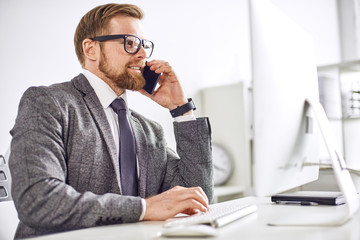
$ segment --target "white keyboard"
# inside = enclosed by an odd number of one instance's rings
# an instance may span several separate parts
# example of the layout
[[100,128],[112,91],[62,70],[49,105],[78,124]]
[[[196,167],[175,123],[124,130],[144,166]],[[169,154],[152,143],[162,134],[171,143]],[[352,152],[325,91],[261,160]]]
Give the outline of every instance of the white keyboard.
[[257,206],[254,204],[245,204],[240,200],[234,200],[221,203],[215,204],[210,205],[210,210],[204,213],[201,213],[186,217],[178,219],[172,219],[167,221],[164,225],[164,227],[171,227],[183,225],[206,224],[216,228],[218,228],[248,215],[257,211]]

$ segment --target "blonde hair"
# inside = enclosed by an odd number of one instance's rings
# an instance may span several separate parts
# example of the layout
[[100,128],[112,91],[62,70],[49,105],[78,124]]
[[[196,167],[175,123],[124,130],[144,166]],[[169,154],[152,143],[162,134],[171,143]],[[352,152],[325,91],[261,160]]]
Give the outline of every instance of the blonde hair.
[[141,20],[144,15],[143,11],[138,7],[134,5],[128,4],[114,4],[112,3],[98,6],[91,10],[83,16],[78,25],[75,32],[74,38],[74,42],[76,54],[81,65],[84,67],[84,55],[82,47],[82,43],[85,39],[94,37],[98,35],[106,34],[107,30],[107,26],[110,20],[115,16],[119,15],[133,17]]

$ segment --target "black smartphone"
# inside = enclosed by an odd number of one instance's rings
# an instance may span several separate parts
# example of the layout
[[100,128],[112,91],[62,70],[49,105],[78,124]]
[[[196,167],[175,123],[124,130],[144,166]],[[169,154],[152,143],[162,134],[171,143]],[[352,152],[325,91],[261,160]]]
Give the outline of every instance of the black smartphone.
[[154,71],[150,70],[150,68],[146,63],[143,71],[143,75],[146,81],[146,83],[143,89],[150,94],[152,94],[154,91],[158,82],[159,78],[161,74],[155,73]]

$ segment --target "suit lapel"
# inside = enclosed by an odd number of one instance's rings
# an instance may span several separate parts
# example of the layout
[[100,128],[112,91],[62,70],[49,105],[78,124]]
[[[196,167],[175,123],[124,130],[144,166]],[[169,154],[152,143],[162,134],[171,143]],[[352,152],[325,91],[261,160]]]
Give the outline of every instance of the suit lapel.
[[139,196],[143,198],[147,197],[146,196],[146,186],[147,172],[148,166],[147,168],[148,161],[145,159],[148,159],[148,152],[147,143],[144,131],[141,124],[137,118],[131,114],[130,115],[130,123],[132,127],[135,136],[137,157],[139,165]]
[[80,74],[80,75],[73,79],[72,81],[75,87],[84,94],[83,98],[95,122],[99,129],[111,158],[115,171],[117,182],[121,193],[120,175],[119,166],[119,162],[117,158],[116,149],[116,145],[114,141],[110,126],[104,111],[99,110],[103,108],[95,92],[84,75]]

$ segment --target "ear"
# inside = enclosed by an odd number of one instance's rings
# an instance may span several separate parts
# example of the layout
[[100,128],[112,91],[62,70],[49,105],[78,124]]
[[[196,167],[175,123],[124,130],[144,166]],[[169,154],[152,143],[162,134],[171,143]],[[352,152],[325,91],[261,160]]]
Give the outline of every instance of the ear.
[[84,41],[83,39],[82,45],[85,58],[86,58],[92,61],[96,61],[97,59],[98,46],[97,42],[90,39],[85,39]]

